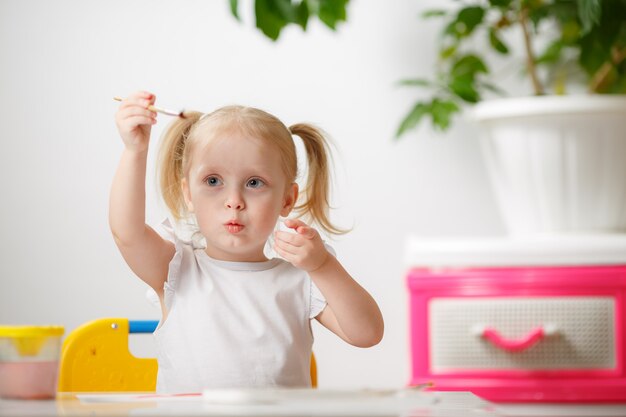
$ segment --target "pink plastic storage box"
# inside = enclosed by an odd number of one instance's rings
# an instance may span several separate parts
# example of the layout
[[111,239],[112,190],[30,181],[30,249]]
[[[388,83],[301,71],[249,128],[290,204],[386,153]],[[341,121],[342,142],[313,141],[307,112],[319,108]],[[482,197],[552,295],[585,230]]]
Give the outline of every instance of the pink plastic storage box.
[[551,402],[626,402],[625,335],[626,259],[626,235],[605,236],[578,236],[523,239],[409,239],[407,246],[407,282],[410,295],[410,336],[412,363],[410,384],[433,383],[432,390],[452,391],[470,391],[488,400],[506,402],[532,401]]

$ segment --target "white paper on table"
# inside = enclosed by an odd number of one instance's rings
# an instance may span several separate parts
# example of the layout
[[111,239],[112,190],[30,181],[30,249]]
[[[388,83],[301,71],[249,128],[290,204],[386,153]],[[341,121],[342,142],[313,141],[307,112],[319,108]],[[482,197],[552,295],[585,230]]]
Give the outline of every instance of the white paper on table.
[[205,390],[201,393],[177,394],[80,394],[76,396],[84,403],[143,403],[150,404],[152,408],[142,409],[133,409],[133,415],[179,415],[183,414],[217,416],[245,416],[249,415],[275,417],[300,415],[325,417],[340,416],[377,417],[391,415],[405,417],[417,415],[427,415],[431,417],[489,417],[497,415],[492,404],[468,392],[438,392],[406,389],[398,390],[335,390],[313,389],[268,388],[270,389],[235,389]]

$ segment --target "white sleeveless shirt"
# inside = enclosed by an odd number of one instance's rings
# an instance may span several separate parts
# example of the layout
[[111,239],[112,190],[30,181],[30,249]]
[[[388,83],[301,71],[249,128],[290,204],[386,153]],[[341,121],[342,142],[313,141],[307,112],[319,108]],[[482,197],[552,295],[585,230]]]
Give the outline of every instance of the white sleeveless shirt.
[[[167,281],[164,286],[164,299],[168,313],[166,320],[161,322],[154,333],[157,349],[158,371],[156,392],[165,393],[197,392],[212,388],[291,387],[311,387],[310,360],[313,340],[310,321],[324,309],[326,302],[306,272],[298,269],[282,259],[276,258],[263,262],[229,262],[212,259],[202,250],[174,238],[176,252],[170,263]],[[157,294],[150,289],[152,300]]]

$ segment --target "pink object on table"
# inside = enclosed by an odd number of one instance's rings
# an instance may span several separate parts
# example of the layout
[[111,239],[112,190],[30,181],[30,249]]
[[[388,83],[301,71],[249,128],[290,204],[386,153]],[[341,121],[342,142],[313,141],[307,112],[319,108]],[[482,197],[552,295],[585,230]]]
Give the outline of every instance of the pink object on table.
[[41,399],[54,398],[56,393],[57,376],[58,368],[58,361],[40,362],[23,362],[0,362],[0,397],[14,398],[19,399]]
[[520,339],[513,340],[503,337],[496,329],[489,327],[483,329],[481,336],[495,344],[494,345],[499,347],[504,350],[515,352],[525,350],[531,347],[544,338],[545,334],[543,327],[534,328],[530,333]]
[[[472,268],[414,268],[408,271],[407,282],[410,293],[410,324],[412,365],[410,385],[433,382],[432,390],[453,390],[470,391],[490,401],[593,402],[607,402],[626,401],[625,335],[626,265],[602,266],[531,266]],[[557,331],[547,331],[548,327],[555,327]]]
[[64,332],[64,327],[58,326],[0,325],[0,397],[6,398],[29,399],[55,398],[56,393],[59,357],[59,353],[61,346],[61,338]]

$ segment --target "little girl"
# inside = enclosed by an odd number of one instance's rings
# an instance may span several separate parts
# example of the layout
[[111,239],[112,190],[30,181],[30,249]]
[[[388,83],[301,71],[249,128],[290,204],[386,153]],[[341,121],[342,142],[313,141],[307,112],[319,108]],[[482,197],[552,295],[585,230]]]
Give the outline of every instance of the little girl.
[[[294,232],[275,230],[279,216],[286,217],[295,209],[308,216],[329,234],[343,233],[328,218],[329,173],[326,141],[318,129],[306,124],[297,124],[288,128],[274,116],[258,109],[236,106],[225,107],[208,114],[189,112],[172,122],[163,137],[159,156],[161,193],[175,220],[192,218],[207,245],[202,247],[173,235],[166,239],[145,223],[145,172],[151,126],[156,123],[156,113],[147,108],[155,102],[155,95],[139,91],[124,99],[116,115],[116,124],[125,146],[113,183],[110,198],[110,227],[119,250],[134,273],[157,292],[163,317],[155,333],[158,363],[157,392],[199,392],[204,388],[293,387],[310,387],[310,359],[313,339],[310,322],[313,318],[348,343],[362,348],[378,344],[383,334],[383,320],[376,302],[346,271],[324,243],[316,230],[300,220],[286,219],[283,224]],[[300,136],[306,149],[309,171],[303,193],[298,188],[296,150],[292,135]],[[273,248],[282,258],[266,258],[264,248],[269,239],[274,241]]]

